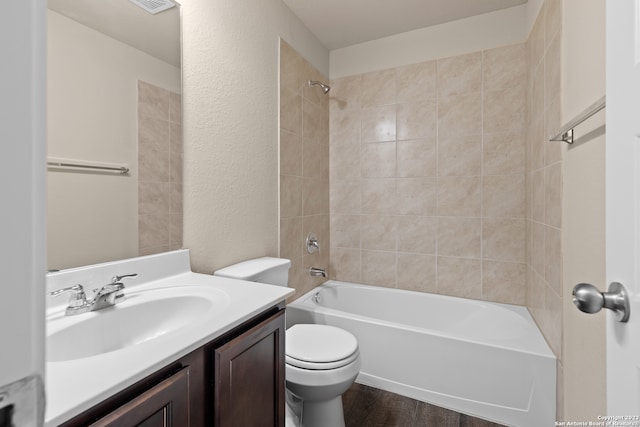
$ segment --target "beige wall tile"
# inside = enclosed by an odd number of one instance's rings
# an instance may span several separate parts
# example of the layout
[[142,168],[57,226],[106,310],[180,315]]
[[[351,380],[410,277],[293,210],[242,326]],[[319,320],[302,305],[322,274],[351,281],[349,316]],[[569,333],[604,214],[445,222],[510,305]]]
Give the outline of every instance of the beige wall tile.
[[437,293],[437,257],[432,255],[428,255],[405,253],[398,253],[397,258],[397,288],[408,290],[424,292]]
[[444,138],[440,138],[438,142],[438,174],[441,176],[477,176],[481,175],[482,169],[482,139],[480,134],[472,135]]
[[281,129],[280,134],[280,174],[302,176],[302,136],[289,131],[285,129]]
[[516,131],[525,129],[526,121],[526,87],[524,83],[510,88],[484,92],[482,113],[483,115],[483,132],[495,132]]
[[522,305],[526,304],[526,282],[527,266],[523,263],[514,263],[491,261],[484,260],[483,263],[483,299],[490,301],[512,304]]
[[331,83],[330,102],[330,110],[332,114],[346,110],[355,109],[360,109],[362,106],[362,91],[361,87],[362,75],[357,75],[355,76],[350,76],[333,80]]
[[361,148],[360,144],[333,144],[329,146],[330,152],[329,157],[330,177],[331,181],[358,180],[361,176]]
[[166,120],[157,118],[157,117],[140,114],[138,116],[138,139],[139,149],[144,150],[148,149],[169,152],[170,148],[170,123]]
[[289,175],[280,175],[280,218],[290,218],[300,216],[302,215],[302,198],[303,190],[302,179],[303,178]]
[[384,143],[366,143],[361,145],[361,173],[363,178],[375,178],[396,177],[396,142],[386,142]]
[[545,225],[533,222],[531,232],[532,232],[531,239],[531,266],[540,277],[544,277],[545,249]]
[[438,96],[443,97],[455,94],[459,94],[480,91],[482,83],[482,52],[467,54],[441,59],[437,61],[437,71],[438,75],[437,86]]
[[299,92],[298,92],[286,87],[281,87],[280,118],[280,124],[281,128],[286,129],[297,134],[302,134],[302,97]]
[[138,81],[138,89],[139,111],[141,115],[154,117],[165,121],[169,121],[170,97],[170,92],[157,86],[142,81]]
[[525,171],[526,151],[526,137],[520,132],[499,132],[497,133],[487,133],[483,134],[483,173],[486,175],[505,175],[520,174]]
[[561,231],[555,227],[545,226],[545,260],[544,279],[557,295],[562,296],[562,240]]
[[170,214],[170,250],[175,250],[183,248],[183,216],[181,211],[180,213]]
[[412,103],[406,103],[398,104],[396,114],[397,138],[399,140],[426,138],[434,138],[436,135],[436,102],[433,98],[428,100],[419,101]]
[[481,261],[473,259],[453,258],[439,256],[437,261],[438,283],[438,293],[448,295],[469,298],[480,299],[482,295],[482,284]]
[[395,216],[371,215],[361,215],[361,246],[363,250],[373,250],[396,251],[397,239],[397,222]]
[[396,105],[387,105],[385,106],[365,108],[362,111],[362,117],[361,142],[373,142],[392,141],[396,139]]
[[532,268],[528,268],[527,289],[527,306],[539,327],[542,327],[542,323],[544,314],[545,300],[545,291],[546,285],[543,278]]
[[493,91],[518,86],[527,81],[527,68],[526,49],[523,43],[514,45],[492,49],[483,52],[483,90]]
[[[302,218],[303,223],[302,234],[302,239],[298,241],[304,256],[308,255],[306,248],[306,238],[310,233],[314,233],[317,237],[320,248],[319,252],[323,255],[329,253],[331,248],[330,233],[330,218],[329,214],[324,214],[320,215],[304,216]],[[325,259],[328,263],[329,258]]]
[[480,217],[481,211],[481,177],[440,177],[438,181],[438,215],[445,216],[455,216]]
[[531,196],[532,204],[532,219],[540,223],[543,223],[545,219],[545,203],[544,170],[540,169],[533,172],[532,177],[532,192]]
[[138,182],[138,214],[146,214],[169,213],[171,205],[171,187],[169,182]]
[[361,123],[362,113],[360,108],[347,108],[343,109],[332,110],[330,117],[330,130],[331,145],[354,144],[360,144],[360,138]]
[[285,258],[292,260],[303,256],[302,247],[303,238],[302,223],[302,217],[295,217],[293,218],[284,218],[280,220],[280,252],[279,256]]
[[545,217],[545,223],[555,227],[560,227],[562,220],[562,188],[563,184],[562,175],[562,163],[556,163],[544,169]]
[[435,138],[433,139],[426,139],[401,141],[397,142],[396,148],[397,164],[397,177],[425,177],[436,176],[437,167],[436,146]]
[[167,149],[158,149],[155,147],[147,147],[142,144],[139,146],[138,159],[138,181],[159,182],[166,182],[170,181],[171,170],[170,165],[170,151]]
[[523,173],[519,175],[484,176],[483,181],[483,216],[488,217],[525,218],[525,178]]
[[328,116],[319,105],[315,104],[307,99],[303,99],[303,109],[302,113],[303,121],[303,130],[302,134],[305,142],[316,143],[321,144],[328,140]]
[[303,175],[305,178],[328,179],[329,175],[329,146],[327,142],[312,142],[304,139],[303,148]]
[[438,236],[437,240],[438,250],[438,255],[446,256],[470,258],[481,258],[481,243],[482,223],[480,218],[442,217],[438,217]]
[[397,193],[391,194],[387,194],[388,201],[394,203],[392,210],[394,214],[403,215],[415,215],[432,216],[436,214],[436,205],[437,201],[436,190],[437,187],[435,178],[404,178],[396,180],[397,184]]
[[170,245],[170,226],[171,218],[169,213],[162,213],[160,214],[151,214],[139,215],[139,221],[138,225],[139,235],[139,247],[142,248],[163,246]]
[[545,55],[544,65],[545,87],[544,97],[545,99],[545,108],[547,108],[552,101],[561,94],[561,74],[560,70],[561,64],[561,38],[559,33],[552,39],[550,39],[549,46]]
[[379,286],[392,287],[396,287],[396,252],[371,251],[363,250],[361,254],[362,258],[362,277],[363,283]]
[[331,279],[357,283],[362,283],[361,270],[361,251],[357,249],[332,248],[330,256],[331,258]]
[[545,22],[544,18],[545,12],[544,2],[542,8],[534,25],[530,33],[528,42],[530,45],[530,57],[529,62],[530,66],[535,67],[539,64],[543,57],[545,49],[545,40],[544,36],[545,30]]
[[556,356],[560,359],[562,359],[562,299],[551,289],[547,286],[545,296],[545,303],[543,315],[542,329],[548,343]]
[[397,103],[413,103],[435,98],[436,94],[436,84],[437,80],[436,61],[429,61],[396,68],[397,94]]
[[170,182],[170,213],[175,214],[183,214],[183,188],[182,183],[178,183]]
[[329,197],[329,181],[328,176],[325,178],[303,178],[302,185],[302,214],[306,216],[309,215],[328,214],[330,202]]
[[[330,197],[332,252],[331,276],[381,285],[428,291],[522,304],[526,303],[526,242],[527,146],[533,151],[533,137],[527,139],[527,79],[527,45],[519,44],[466,55],[339,79],[332,82],[330,117]],[[542,156],[537,164],[541,172],[544,165],[544,93],[541,97],[538,132]],[[487,259],[486,290],[483,295],[482,253],[483,238],[492,258]],[[544,221],[544,174],[538,173],[542,216]],[[539,267],[544,275],[544,235],[540,242],[542,260]],[[420,262],[433,266],[421,275]],[[542,71],[539,88],[544,88],[544,75]],[[513,281],[511,285],[498,284],[500,280]],[[496,234],[483,236],[483,225],[486,230]],[[509,236],[509,232],[520,233],[519,237]]]
[[367,214],[384,214],[388,215],[396,213],[396,207],[398,199],[396,179],[376,178],[378,179],[362,179],[362,205],[361,212]]
[[330,209],[331,213],[358,214],[361,212],[361,206],[362,186],[360,180],[331,180],[330,197]]
[[361,85],[362,89],[361,94],[362,106],[364,107],[388,105],[396,103],[396,74],[395,69],[384,70],[367,73],[362,75]]
[[397,248],[398,252],[406,252],[426,254],[436,254],[437,224],[437,217],[409,216],[399,216],[397,219]]
[[482,133],[482,105],[481,92],[470,92],[446,96],[446,97],[439,99],[438,110],[438,137],[444,137],[477,134]]
[[331,229],[330,233],[331,237],[331,248],[347,248],[360,249],[360,243],[361,228],[360,219],[360,215],[352,215],[332,214],[330,219],[331,225]]
[[541,118],[529,126],[528,144],[529,143],[531,147],[530,154],[531,152],[530,167],[529,165],[531,171],[539,169],[543,167],[545,163],[545,153],[544,151],[546,143],[544,124],[544,122]]
[[[176,124],[182,124],[182,95],[177,93],[169,92],[169,122]],[[182,136],[182,133],[179,134]]]
[[486,218],[483,220],[482,239],[483,243],[482,252],[483,258],[493,260],[518,262],[524,263],[526,259],[526,227],[524,219]]

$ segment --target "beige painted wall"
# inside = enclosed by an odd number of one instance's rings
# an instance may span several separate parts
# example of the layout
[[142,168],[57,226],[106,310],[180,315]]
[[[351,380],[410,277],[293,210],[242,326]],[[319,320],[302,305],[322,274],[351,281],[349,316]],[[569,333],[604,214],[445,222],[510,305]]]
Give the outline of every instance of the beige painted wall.
[[48,11],[48,74],[47,78],[48,156],[102,162],[127,164],[133,169],[129,176],[52,171],[47,172],[48,191],[48,267],[60,269],[137,256],[138,252],[137,181],[137,85],[139,79],[180,93],[180,70],[174,67],[54,12]]
[[543,0],[529,0],[526,4],[476,16],[399,34],[330,51],[331,79],[418,63],[435,59],[454,56],[520,43],[525,41],[542,5]]
[[[597,420],[597,416],[606,414],[606,364],[605,313],[589,315],[580,312],[573,306],[570,295],[574,285],[583,282],[590,283],[603,290],[607,288],[605,280],[605,146],[604,111],[575,129],[577,139],[565,154],[563,215],[564,275],[563,359],[560,378],[564,378],[564,392],[563,415],[565,420]],[[572,118],[605,94],[605,0],[563,0],[562,91],[562,114],[564,122]],[[583,376],[588,372],[588,380]]]
[[276,256],[279,248],[278,149],[279,132],[278,119],[279,105],[278,100],[279,44],[281,37],[323,74],[328,74],[328,52],[280,0],[241,1],[192,0],[183,5],[183,71],[184,153],[184,245],[191,250],[192,267],[195,271],[209,273],[218,268],[249,258],[267,255]]

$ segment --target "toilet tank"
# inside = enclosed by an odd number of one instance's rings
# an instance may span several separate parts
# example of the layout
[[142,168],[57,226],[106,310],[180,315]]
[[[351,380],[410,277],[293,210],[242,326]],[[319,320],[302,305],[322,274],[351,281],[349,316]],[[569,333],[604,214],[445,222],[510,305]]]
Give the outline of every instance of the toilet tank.
[[288,282],[288,271],[291,265],[291,261],[287,259],[270,257],[262,257],[241,262],[215,271],[213,274],[217,276],[250,281],[287,287]]

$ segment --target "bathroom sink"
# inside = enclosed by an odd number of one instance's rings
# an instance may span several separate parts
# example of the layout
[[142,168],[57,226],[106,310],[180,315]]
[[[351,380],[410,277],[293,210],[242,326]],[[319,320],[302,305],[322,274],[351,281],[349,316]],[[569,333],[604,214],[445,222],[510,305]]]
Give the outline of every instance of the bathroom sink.
[[222,312],[229,304],[229,296],[224,292],[213,288],[198,286],[176,286],[176,287],[148,289],[140,291],[125,292],[125,300],[111,307],[73,316],[64,316],[64,309],[50,314],[47,318],[46,356],[48,362],[62,362],[93,357],[126,349],[160,339],[169,339],[175,334],[183,332],[187,329]]

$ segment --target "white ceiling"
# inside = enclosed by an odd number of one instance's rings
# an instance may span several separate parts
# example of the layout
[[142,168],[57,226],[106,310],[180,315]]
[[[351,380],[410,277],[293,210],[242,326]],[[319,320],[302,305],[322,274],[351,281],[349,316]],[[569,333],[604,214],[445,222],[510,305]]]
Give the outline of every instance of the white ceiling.
[[178,6],[153,15],[149,13],[127,0],[48,0],[48,8],[91,28],[173,65],[180,67],[180,12]]
[[527,3],[527,0],[283,0],[290,8],[329,50],[336,49],[409,31],[486,13]]

